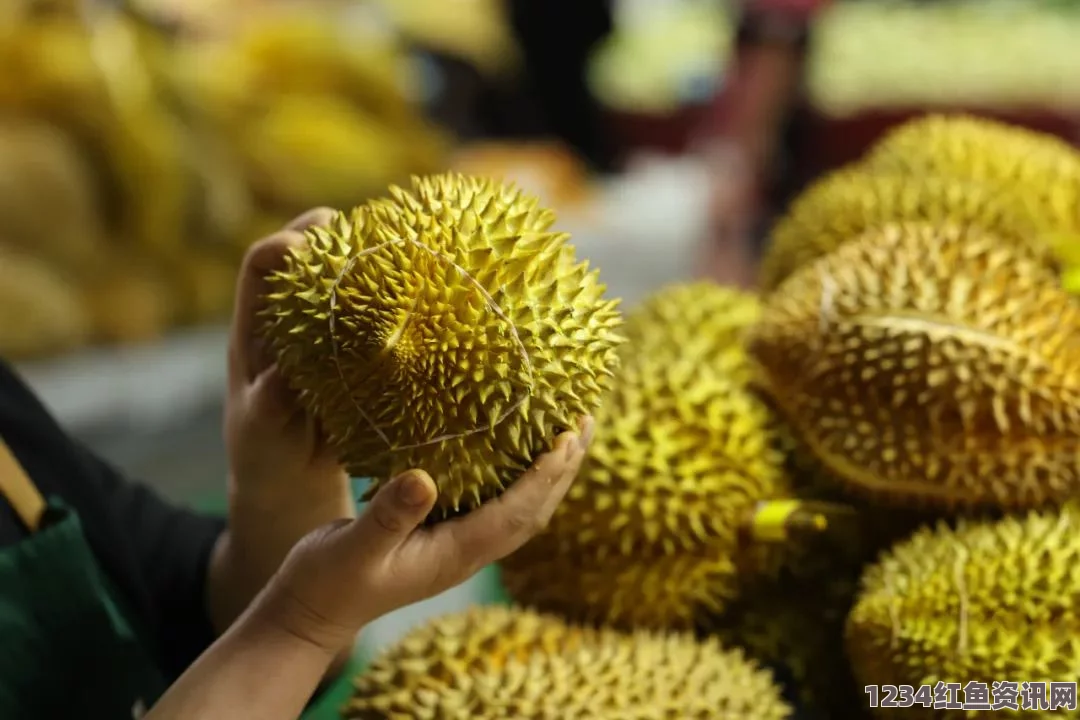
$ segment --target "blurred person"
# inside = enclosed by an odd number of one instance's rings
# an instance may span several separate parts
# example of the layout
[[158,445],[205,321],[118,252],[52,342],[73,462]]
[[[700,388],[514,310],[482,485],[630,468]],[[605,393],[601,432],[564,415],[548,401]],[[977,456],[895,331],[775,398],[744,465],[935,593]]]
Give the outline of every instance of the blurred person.
[[586,70],[588,61],[596,45],[610,34],[613,28],[612,0],[506,0],[511,28],[523,54],[523,84],[526,95],[535,101],[544,128],[576,151],[598,172],[609,173],[617,169],[617,152],[605,123],[602,109],[588,87]]
[[463,517],[430,526],[423,524],[436,499],[436,485],[422,469],[409,471],[387,483],[358,517],[348,478],[290,394],[257,339],[255,324],[266,275],[282,265],[287,250],[304,242],[303,228],[328,221],[331,211],[317,209],[249,249],[239,280],[228,352],[229,383],[225,402],[225,437],[229,459],[229,512],[226,520],[170,506],[147,487],[131,482],[68,435],[6,364],[0,367],[0,718],[15,718],[289,719],[298,717],[321,683],[340,668],[360,628],[386,613],[442,592],[519,547],[547,522],[578,471],[591,433],[591,419],[584,417],[579,433],[566,433],[500,498]]

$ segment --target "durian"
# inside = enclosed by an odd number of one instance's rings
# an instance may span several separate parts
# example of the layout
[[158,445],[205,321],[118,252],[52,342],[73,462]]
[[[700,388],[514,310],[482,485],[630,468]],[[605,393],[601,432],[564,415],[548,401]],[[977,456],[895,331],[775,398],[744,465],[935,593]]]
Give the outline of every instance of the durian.
[[19,117],[0,116],[0,225],[3,229],[4,241],[65,271],[86,271],[87,266],[94,267],[106,235],[100,200],[96,192],[97,180],[83,150],[70,134],[52,124]]
[[[1055,265],[1054,248],[1065,239],[1057,222],[1043,213],[1043,208],[1024,193],[1011,192],[992,185],[981,185],[970,180],[927,175],[909,176],[899,173],[875,173],[853,166],[836,171],[816,182],[800,195],[773,229],[761,269],[761,288],[767,292],[772,291],[795,270],[883,223],[903,221],[950,222],[972,226],[995,233],[1001,240],[1024,245],[1045,254],[1048,264]],[[1071,236],[1072,243],[1080,245],[1080,233]]]
[[1060,229],[1059,235],[1049,237],[1059,258],[1067,268],[1074,269],[1080,265],[1080,243],[1076,240],[1080,227],[1080,150],[1055,136],[993,120],[966,115],[929,114],[907,122],[890,131],[871,148],[862,164],[869,171],[898,173],[910,176],[938,175],[999,187],[1023,199],[1042,216],[1046,225]]
[[555,610],[576,620],[605,622],[619,627],[690,628],[701,611],[719,612],[738,592],[741,574],[768,566],[768,558],[741,546],[740,529],[752,517],[759,501],[787,496],[787,484],[776,416],[747,386],[749,364],[741,345],[742,332],[758,315],[755,298],[708,282],[663,288],[629,316],[624,331],[631,340],[623,347],[616,382],[596,413],[596,430],[585,465],[545,531],[502,562],[504,582],[516,601],[545,610]]
[[[992,521],[959,521],[957,527],[924,528],[886,554],[863,574],[860,593],[846,624],[846,644],[852,667],[861,684],[909,684],[916,688],[926,684],[1006,681],[1063,682],[1073,686],[1080,674],[1080,619],[1075,602],[1080,593],[1080,515],[1071,503],[1062,508]],[[920,716],[945,719],[952,718],[990,717],[991,713],[966,713],[962,710],[926,710]],[[1080,717],[1077,711],[1056,710],[1025,713],[1025,718]],[[896,718],[919,710],[894,710]],[[887,709],[878,709],[880,717],[893,717]]]
[[919,503],[930,509],[982,506],[1017,508],[1061,500],[1076,493],[1080,472],[1080,305],[1056,285],[1055,275],[1027,251],[974,228],[907,223],[874,230],[792,275],[771,297],[748,342],[771,397],[818,460],[849,489],[875,501]]
[[68,282],[49,265],[38,258],[12,249],[0,237],[0,356],[9,359],[37,358],[69,351],[87,342],[91,335],[91,321],[80,298]]
[[791,707],[783,701],[771,674],[748,660],[739,650],[727,650],[714,640],[698,641],[689,635],[640,633],[624,634],[612,630],[575,627],[554,616],[495,605],[438,618],[418,628],[386,652],[355,680],[355,693],[342,710],[345,720],[506,720],[651,720],[655,718],[755,720],[781,720],[791,717]]
[[412,466],[428,470],[440,490],[432,520],[468,510],[501,493],[562,431],[575,428],[580,417],[594,411],[616,365],[622,319],[615,300],[606,299],[596,271],[576,260],[566,234],[551,230],[555,215],[516,189],[477,178],[449,174],[412,180],[411,189],[391,188],[390,198],[370,201],[347,213],[337,213],[329,227],[308,230],[309,246],[287,256],[287,267],[269,277],[266,333],[277,353],[281,370],[353,475],[375,477],[375,490],[389,477]]

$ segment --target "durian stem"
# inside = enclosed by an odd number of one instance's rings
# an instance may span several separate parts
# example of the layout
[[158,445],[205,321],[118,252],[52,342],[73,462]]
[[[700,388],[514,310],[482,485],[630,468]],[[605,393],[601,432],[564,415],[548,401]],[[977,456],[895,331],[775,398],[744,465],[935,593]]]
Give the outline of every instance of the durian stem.
[[754,543],[781,544],[799,541],[806,538],[824,535],[837,527],[850,524],[857,515],[855,508],[842,504],[792,499],[760,501],[748,516],[745,526],[746,534]]

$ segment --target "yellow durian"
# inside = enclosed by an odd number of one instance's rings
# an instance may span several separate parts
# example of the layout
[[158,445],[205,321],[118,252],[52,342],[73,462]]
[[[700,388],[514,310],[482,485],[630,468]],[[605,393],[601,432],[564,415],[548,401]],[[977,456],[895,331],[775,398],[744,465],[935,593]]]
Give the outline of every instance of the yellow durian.
[[[1049,265],[1056,264],[1052,248],[1063,239],[1059,223],[1044,214],[1042,207],[1026,195],[964,179],[926,175],[910,176],[899,173],[873,173],[858,165],[835,171],[814,183],[798,197],[773,229],[761,269],[761,286],[764,292],[772,291],[793,272],[869,230],[890,222],[907,221],[946,222],[967,225],[992,232],[1003,241],[1024,245],[1044,254]],[[1080,246],[1080,233],[1074,233],[1071,239]]]
[[88,341],[91,335],[91,321],[78,293],[50,265],[31,255],[11,249],[0,236],[0,356],[9,359],[38,358],[72,350]]
[[92,272],[91,267],[96,269],[106,235],[104,218],[95,175],[84,151],[71,135],[55,125],[18,116],[0,116],[0,225],[3,229],[4,241],[65,271]]
[[692,635],[639,633],[625,634],[611,630],[575,627],[556,617],[513,608],[485,607],[435,619],[416,629],[377,658],[355,681],[355,693],[342,710],[345,720],[408,720],[421,717],[433,720],[648,720],[655,718],[678,718],[682,720],[784,720],[791,717],[791,707],[783,700],[771,674],[745,658],[741,651],[725,649],[714,640],[698,641]]
[[929,114],[904,123],[890,131],[873,146],[862,163],[868,171],[901,173],[913,177],[932,175],[962,179],[998,187],[1020,197],[1041,215],[1045,224],[1058,230],[1056,235],[1047,236],[1062,264],[1074,273],[1080,263],[1080,243],[1076,240],[1080,227],[1080,150],[1056,136],[994,120],[961,114]]
[[1080,475],[1080,305],[1057,286],[1055,275],[1023,248],[1002,243],[996,236],[968,227],[906,223],[873,230],[795,273],[772,295],[750,337],[750,349],[760,367],[766,389],[815,458],[851,491],[879,502],[917,503],[934,510],[976,506],[1029,507],[1075,495]]
[[285,269],[270,276],[265,332],[277,354],[280,369],[353,475],[374,477],[374,489],[395,473],[418,466],[431,474],[440,490],[433,520],[470,509],[501,493],[562,431],[575,428],[581,416],[594,412],[616,364],[622,319],[615,300],[606,299],[596,271],[576,259],[567,234],[553,231],[554,214],[515,188],[476,178],[450,174],[414,179],[410,189],[391,188],[389,198],[370,201],[347,213],[338,213],[328,227],[308,230],[308,247],[291,252]]
[[624,330],[630,339],[623,348],[616,382],[596,413],[596,431],[584,467],[545,531],[502,562],[504,581],[516,601],[577,619],[628,627],[691,628],[699,612],[718,612],[737,594],[742,574],[768,562],[741,542],[741,532],[760,502],[787,495],[787,483],[776,415],[748,388],[748,362],[741,346],[741,333],[758,314],[755,298],[708,282],[662,289],[629,316]]
[[[1073,688],[1080,673],[1080,618],[1075,601],[1080,594],[1080,515],[1072,504],[1059,509],[989,521],[959,521],[958,526],[925,527],[884,555],[863,574],[860,593],[846,622],[846,645],[851,665],[861,684],[921,685],[952,684],[1007,682],[1062,683]],[[970,712],[959,709],[925,709],[918,703],[913,709],[876,709],[877,716],[902,718],[908,715],[941,719],[991,717],[995,711]],[[1042,718],[1080,717],[1080,711],[1060,709],[1026,712],[1023,717]]]

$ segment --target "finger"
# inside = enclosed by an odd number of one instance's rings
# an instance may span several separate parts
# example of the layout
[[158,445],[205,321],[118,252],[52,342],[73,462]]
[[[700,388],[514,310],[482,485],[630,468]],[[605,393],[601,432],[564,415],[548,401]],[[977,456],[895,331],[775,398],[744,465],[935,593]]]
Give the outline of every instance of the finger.
[[436,525],[424,539],[445,554],[443,562],[456,564],[466,570],[482,567],[511,553],[545,527],[573,481],[583,453],[576,433],[565,433],[558,438],[552,451],[542,456],[506,492],[465,516]]
[[419,470],[410,470],[395,478],[378,491],[354,524],[348,530],[350,541],[355,541],[368,553],[375,557],[385,556],[401,545],[425,519],[435,505],[437,489],[433,480],[427,473]]
[[246,384],[252,382],[271,362],[265,348],[261,347],[257,330],[257,314],[269,289],[267,277],[272,271],[284,268],[286,256],[290,249],[302,247],[304,242],[303,235],[294,231],[281,231],[257,242],[249,248],[243,261],[237,283],[229,348],[230,383]]
[[253,422],[263,427],[279,430],[296,421],[297,416],[300,412],[300,407],[296,396],[279,372],[276,366],[271,366],[256,377],[252,383],[246,396],[246,401],[249,411],[247,415]]
[[325,207],[318,207],[307,211],[286,224],[284,229],[300,232],[312,227],[329,225],[336,212],[331,208]]

